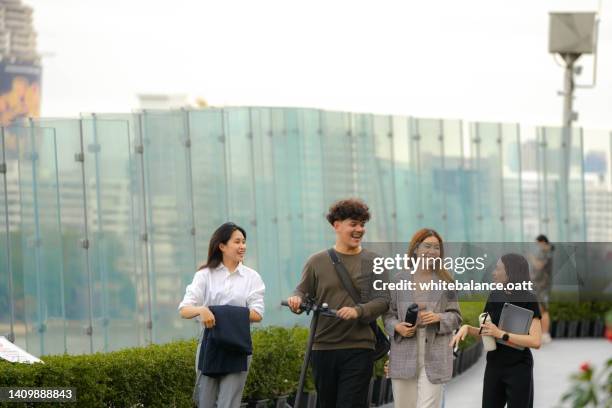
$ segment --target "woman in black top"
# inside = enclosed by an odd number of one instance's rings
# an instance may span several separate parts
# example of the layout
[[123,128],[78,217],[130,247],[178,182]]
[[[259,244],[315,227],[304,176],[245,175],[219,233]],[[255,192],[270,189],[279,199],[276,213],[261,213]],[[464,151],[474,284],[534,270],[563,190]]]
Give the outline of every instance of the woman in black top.
[[[506,254],[499,260],[493,273],[493,281],[505,284],[505,290],[498,290],[491,292],[485,306],[484,312],[488,312],[491,318],[491,323],[484,323],[482,331],[478,328],[464,324],[449,344],[453,347],[469,334],[478,338],[482,335],[490,335],[497,339],[503,339],[525,349],[521,350],[499,343],[496,344],[496,350],[487,352],[487,364],[484,378],[482,408],[503,408],[507,403],[508,408],[533,408],[533,360],[530,348],[538,349],[541,344],[541,316],[536,296],[531,292],[524,290],[514,290],[514,286],[529,282],[529,266],[527,261],[523,256],[516,254]],[[517,334],[504,332],[497,327],[504,303],[510,303],[533,311],[533,318],[528,334]]]

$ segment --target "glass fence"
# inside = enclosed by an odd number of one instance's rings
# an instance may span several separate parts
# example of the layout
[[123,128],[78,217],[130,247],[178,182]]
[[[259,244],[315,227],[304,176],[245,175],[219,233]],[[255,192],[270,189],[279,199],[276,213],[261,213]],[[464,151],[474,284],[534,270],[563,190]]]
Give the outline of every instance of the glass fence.
[[352,195],[366,200],[373,214],[366,237],[369,242],[405,242],[420,227],[436,228],[450,242],[531,242],[538,233],[546,233],[552,241],[612,241],[611,132],[573,129],[570,135],[559,128],[529,128],[515,124],[485,123],[301,109],[241,108],[141,112],[130,114],[87,115],[79,119],[38,119],[1,129],[0,234],[0,334],[14,335],[16,343],[36,355],[64,353],[89,353],[195,336],[200,328],[196,322],[178,318],[177,306],[199,263],[205,260],[210,234],[228,219],[246,228],[248,236],[247,264],[259,271],[267,285],[265,323],[288,325],[301,321],[276,305],[294,289],[308,255],[331,245],[334,236],[324,217],[331,202]]

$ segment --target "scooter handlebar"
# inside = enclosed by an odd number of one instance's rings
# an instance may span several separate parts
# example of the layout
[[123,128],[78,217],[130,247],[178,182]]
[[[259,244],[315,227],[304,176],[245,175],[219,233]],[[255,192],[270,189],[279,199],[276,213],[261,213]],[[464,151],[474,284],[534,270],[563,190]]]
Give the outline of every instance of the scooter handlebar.
[[[328,308],[327,303],[324,303],[320,306],[302,302],[300,306],[300,311],[319,311],[323,315],[332,317],[336,317],[337,310]],[[289,307],[287,300],[281,301],[281,306]]]

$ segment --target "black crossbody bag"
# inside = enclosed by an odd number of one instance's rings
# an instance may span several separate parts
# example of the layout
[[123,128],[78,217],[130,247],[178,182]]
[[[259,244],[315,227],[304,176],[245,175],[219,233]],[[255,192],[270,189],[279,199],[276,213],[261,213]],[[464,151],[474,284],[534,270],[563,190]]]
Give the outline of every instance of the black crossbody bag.
[[[336,252],[333,248],[329,248],[328,252],[339,278],[344,288],[351,297],[356,305],[361,303],[360,297],[345,267],[340,260]],[[373,359],[375,361],[387,355],[390,349],[390,343],[388,338],[378,325],[376,320],[369,324],[375,335],[376,341]]]

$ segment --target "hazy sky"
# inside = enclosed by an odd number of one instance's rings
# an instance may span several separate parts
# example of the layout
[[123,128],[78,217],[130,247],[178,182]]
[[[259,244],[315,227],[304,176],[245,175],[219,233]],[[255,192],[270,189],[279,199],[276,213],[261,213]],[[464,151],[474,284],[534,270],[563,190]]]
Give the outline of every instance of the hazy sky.
[[[562,88],[563,70],[548,52],[548,11],[596,10],[598,1],[527,0],[499,1],[487,0],[369,1],[307,0],[214,1],[196,0],[22,0],[34,8],[35,26],[39,36],[39,49],[43,54],[43,116],[76,116],[81,112],[128,112],[137,107],[136,93],[181,93],[204,98],[212,105],[253,105],[300,106],[354,111],[555,125],[561,123],[562,99],[556,92]],[[600,30],[597,88],[577,91],[575,106],[580,113],[579,126],[612,129],[612,2],[603,0]],[[590,82],[592,57],[583,57],[584,72],[577,81]]]

